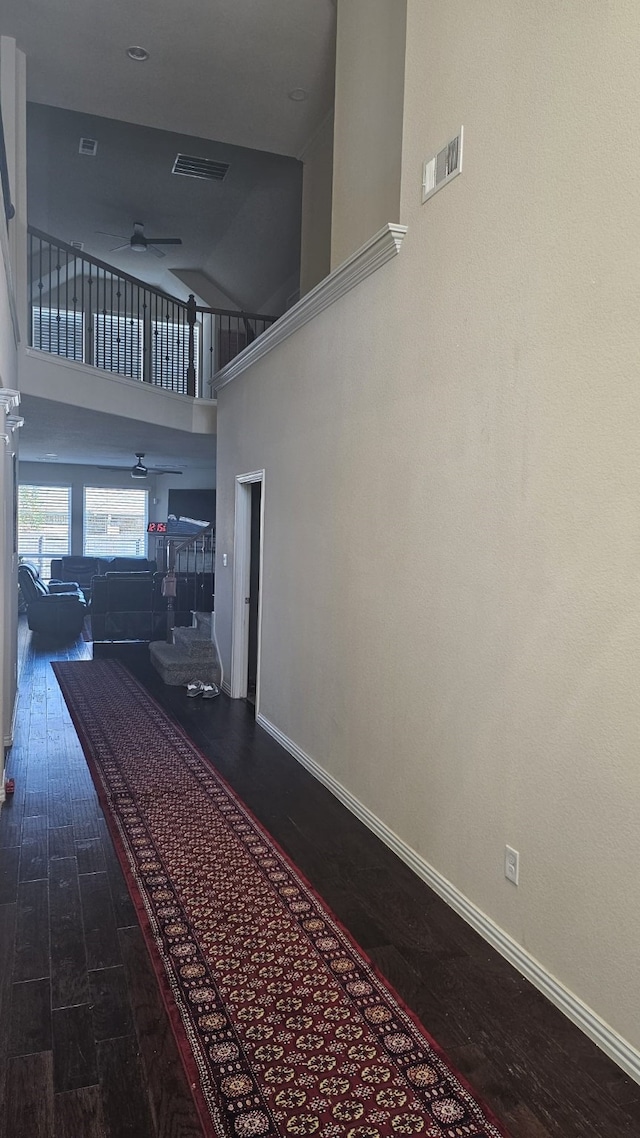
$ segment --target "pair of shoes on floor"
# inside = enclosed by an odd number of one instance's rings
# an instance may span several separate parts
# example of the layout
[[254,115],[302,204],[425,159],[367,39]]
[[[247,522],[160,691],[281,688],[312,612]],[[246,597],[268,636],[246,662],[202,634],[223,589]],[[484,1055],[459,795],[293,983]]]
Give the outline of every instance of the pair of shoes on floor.
[[211,684],[196,680],[187,684],[187,695],[191,698],[201,696],[206,699],[213,698],[219,694],[220,690],[215,684]]

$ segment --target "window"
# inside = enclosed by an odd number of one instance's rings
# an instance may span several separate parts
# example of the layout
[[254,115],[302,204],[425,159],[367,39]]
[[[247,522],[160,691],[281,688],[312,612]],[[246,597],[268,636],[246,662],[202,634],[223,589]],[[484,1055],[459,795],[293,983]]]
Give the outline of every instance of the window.
[[70,552],[70,487],[42,486],[20,484],[18,495],[18,551],[20,556],[36,565],[42,577],[47,580],[51,575],[50,566],[51,558],[65,555]]
[[128,316],[98,313],[95,318],[94,362],[97,367],[136,379],[143,380],[143,325],[140,319]]
[[32,307],[32,347],[61,355],[71,359],[82,361],[84,357],[84,326],[82,313],[38,306]]
[[148,491],[139,489],[124,489],[84,486],[84,534],[83,549],[84,555],[91,556],[102,555],[107,556],[146,557],[147,548]]

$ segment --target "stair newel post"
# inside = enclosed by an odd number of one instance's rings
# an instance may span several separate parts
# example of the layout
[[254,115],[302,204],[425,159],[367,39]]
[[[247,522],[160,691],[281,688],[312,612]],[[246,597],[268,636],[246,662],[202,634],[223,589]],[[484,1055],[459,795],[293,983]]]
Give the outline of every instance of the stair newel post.
[[195,329],[197,317],[197,308],[194,294],[190,294],[186,305],[188,328],[188,356],[187,379],[187,394],[195,398],[196,392],[195,348]]
[[177,588],[175,565],[176,558],[175,553],[175,544],[170,540],[167,545],[167,572],[162,583],[162,592],[167,600],[167,633],[166,637],[167,643],[173,643],[173,632],[175,624],[175,600]]

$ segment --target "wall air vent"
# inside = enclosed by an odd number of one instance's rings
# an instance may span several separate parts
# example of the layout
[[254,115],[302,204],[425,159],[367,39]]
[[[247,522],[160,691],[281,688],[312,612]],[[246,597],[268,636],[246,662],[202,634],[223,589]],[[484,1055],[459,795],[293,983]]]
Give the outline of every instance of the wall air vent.
[[172,173],[205,180],[222,181],[225,177],[229,169],[229,164],[215,161],[211,159],[190,156],[178,153],[172,168]]
[[75,240],[68,242],[73,248],[83,252],[84,246],[84,242]]
[[79,144],[79,153],[86,156],[96,156],[98,144],[97,140],[81,136]]
[[461,125],[459,133],[431,158],[424,163],[423,171],[422,198],[423,203],[461,172],[462,164],[463,130]]

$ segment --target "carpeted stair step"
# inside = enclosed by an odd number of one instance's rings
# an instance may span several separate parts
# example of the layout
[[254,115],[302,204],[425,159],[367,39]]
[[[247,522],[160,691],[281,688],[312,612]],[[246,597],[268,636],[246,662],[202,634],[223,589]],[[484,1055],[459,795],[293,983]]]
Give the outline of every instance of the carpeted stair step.
[[193,611],[194,625],[203,637],[210,640],[212,639],[212,628],[213,614],[210,612]]
[[186,653],[193,657],[200,659],[213,657],[215,650],[211,639],[203,634],[199,628],[195,627],[174,627],[173,634],[174,645],[178,646]]
[[182,686],[194,680],[200,680],[206,683],[215,683],[219,667],[214,653],[205,656],[193,655],[187,650],[178,644],[170,644],[165,641],[154,641],[149,645],[150,659],[153,666],[159,674],[165,684],[172,686]]

